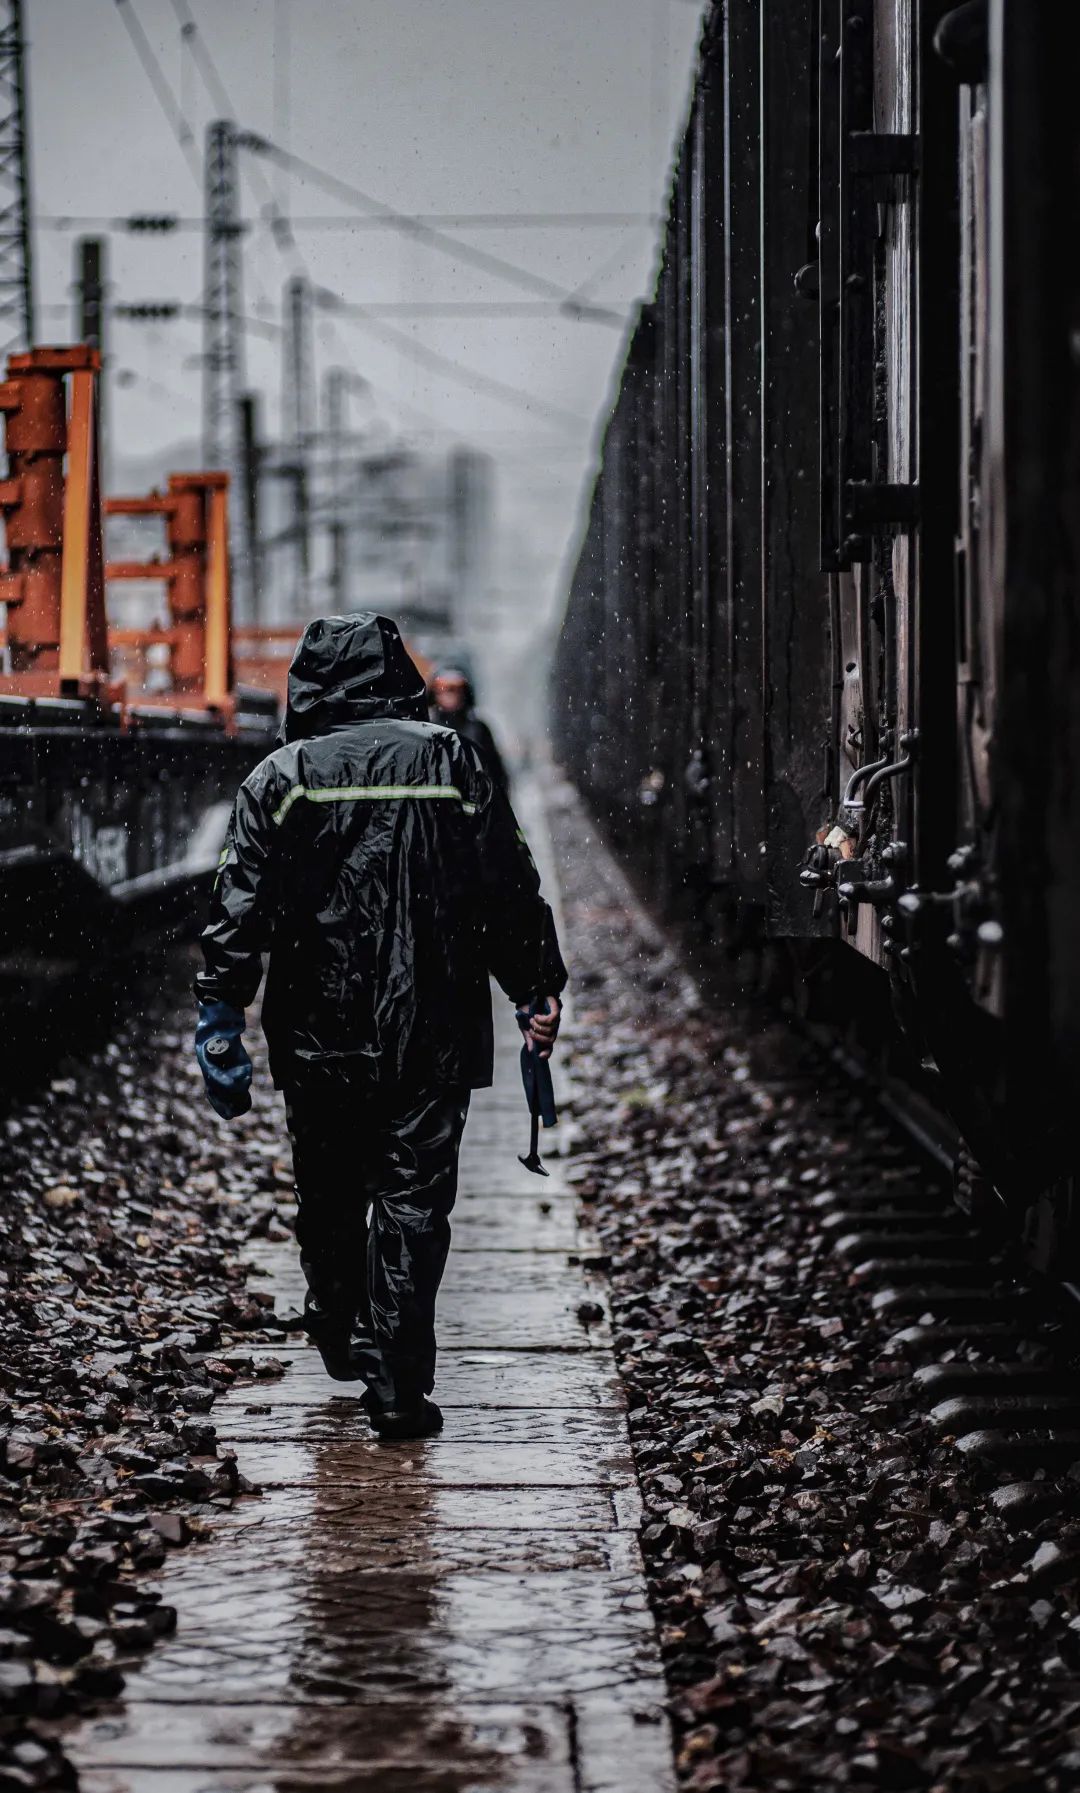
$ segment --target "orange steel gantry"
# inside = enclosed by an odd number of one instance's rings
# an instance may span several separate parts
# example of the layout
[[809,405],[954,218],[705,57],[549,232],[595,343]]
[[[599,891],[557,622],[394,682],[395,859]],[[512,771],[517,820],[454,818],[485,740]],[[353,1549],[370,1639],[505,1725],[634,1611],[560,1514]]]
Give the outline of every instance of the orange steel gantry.
[[0,677],[0,690],[21,695],[106,695],[109,671],[97,447],[96,386],[101,357],[90,347],[32,349],[9,357],[7,381],[0,385],[0,414],[4,421],[9,475],[0,482],[0,504],[8,545],[8,566],[0,571],[0,600],[6,604],[10,674]]
[[161,579],[166,583],[170,621],[166,628],[110,630],[109,645],[141,652],[159,643],[168,646],[171,690],[155,694],[155,700],[189,707],[196,702],[225,713],[231,705],[234,685],[230,620],[228,534],[228,473],[171,474],[166,493],[107,499],[105,509],[108,515],[163,517],[169,554],[144,561],[109,562],[105,569],[107,581]]
[[[0,567],[0,602],[6,605],[7,668],[0,671],[0,695],[91,698],[111,710],[123,727],[132,720],[128,708],[201,710],[230,732],[234,726],[236,693],[228,539],[228,475],[220,471],[172,474],[165,492],[100,500],[97,421],[98,350],[79,346],[35,349],[11,356],[0,400],[9,471],[0,481],[0,508],[7,538],[8,564]],[[161,517],[165,525],[166,553],[144,561],[104,562],[102,513]],[[168,621],[149,628],[108,628],[106,595],[109,582],[161,580],[167,592]],[[274,654],[294,642],[298,630],[249,628],[237,632],[246,654],[244,670],[251,682],[275,690],[283,684],[285,661]],[[169,689],[143,691],[147,652],[160,644],[168,649]],[[113,656],[134,657],[136,678],[126,681],[115,676]]]

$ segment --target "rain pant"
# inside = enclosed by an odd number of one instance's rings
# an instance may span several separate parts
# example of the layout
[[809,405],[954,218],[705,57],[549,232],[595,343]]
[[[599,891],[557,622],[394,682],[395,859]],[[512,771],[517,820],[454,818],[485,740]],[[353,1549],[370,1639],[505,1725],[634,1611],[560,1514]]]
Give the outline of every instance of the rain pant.
[[406,1398],[430,1384],[434,1347],[430,1318],[448,1243],[458,1147],[469,1090],[491,1083],[493,1052],[489,973],[520,1008],[536,993],[559,993],[567,980],[550,911],[540,895],[538,875],[510,806],[471,741],[427,721],[426,688],[389,619],[363,613],[317,620],[307,627],[290,667],[283,741],[251,774],[239,791],[202,941],[204,968],[195,981],[200,1000],[247,1008],[259,987],[264,952],[270,954],[262,1014],[274,1083],[284,1087],[294,1143],[301,1247],[314,1300],[343,1320],[355,1317],[361,1359],[365,1326],[375,1343],[369,1383],[376,1391],[401,1374]]
[[433,1388],[436,1356],[435,1301],[450,1244],[449,1218],[456,1195],[458,1150],[469,1104],[469,1090],[444,1088],[377,1098],[341,1066],[320,1065],[303,1070],[285,1092],[287,1120],[292,1141],[298,1205],[296,1231],[308,1292],[309,1329],[347,1351],[350,1363],[381,1406],[396,1410],[413,1408]]

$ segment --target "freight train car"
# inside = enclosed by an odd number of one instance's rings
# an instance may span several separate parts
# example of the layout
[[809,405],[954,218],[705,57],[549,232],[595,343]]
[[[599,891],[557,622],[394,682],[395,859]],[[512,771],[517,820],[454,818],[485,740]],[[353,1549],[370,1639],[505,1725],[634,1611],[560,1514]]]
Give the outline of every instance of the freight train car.
[[952,1118],[987,1201],[1020,1222],[1041,1259],[1075,1274],[1080,1256],[1072,1217],[1080,1038],[1080,501],[1080,277],[1070,254],[1080,203],[1080,115],[1069,91],[1080,45],[1080,11],[1027,1],[717,0],[705,20],[700,67],[675,177],[658,283],[633,332],[609,420],[555,664],[553,729],[567,765],[663,910],[699,933],[733,927],[787,942],[801,969],[822,970],[881,1039]]

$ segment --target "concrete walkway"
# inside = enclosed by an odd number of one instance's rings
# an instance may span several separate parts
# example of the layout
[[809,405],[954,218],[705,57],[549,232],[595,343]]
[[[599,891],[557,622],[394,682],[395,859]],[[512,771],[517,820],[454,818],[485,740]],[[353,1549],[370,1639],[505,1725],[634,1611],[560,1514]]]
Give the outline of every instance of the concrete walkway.
[[[440,1368],[436,1394],[447,1419],[443,1436],[418,1445],[378,1446],[354,1398],[329,1381],[307,1345],[285,1347],[290,1371],[281,1383],[238,1389],[214,1404],[214,1424],[265,1493],[214,1521],[215,1539],[172,1557],[161,1590],[178,1611],[178,1629],[129,1680],[124,1706],[83,1726],[71,1745],[84,1793],[287,1793],[307,1787],[385,1793],[667,1793],[673,1783],[661,1677],[637,1544],[638,1496],[606,1323],[585,1325],[578,1309],[606,1298],[574,1259],[589,1252],[556,1159],[545,1183],[516,1164],[527,1133],[512,1014],[499,998],[500,1054],[496,1087],[476,1097],[465,1138],[453,1250],[439,1305]],[[292,1244],[258,1247],[259,1284],[295,1307],[302,1297]],[[528,791],[519,807],[536,849],[544,846]]]

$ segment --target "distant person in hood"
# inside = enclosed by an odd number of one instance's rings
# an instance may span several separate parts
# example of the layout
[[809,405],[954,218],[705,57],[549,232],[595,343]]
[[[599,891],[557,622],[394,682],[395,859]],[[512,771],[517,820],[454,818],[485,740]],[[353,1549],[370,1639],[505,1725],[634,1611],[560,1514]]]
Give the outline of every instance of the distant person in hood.
[[431,687],[432,706],[430,714],[433,722],[452,729],[472,742],[479,750],[495,782],[504,790],[509,789],[509,777],[491,729],[476,711],[473,687],[466,673],[455,667],[440,667],[435,675]]
[[540,1001],[530,1031],[542,1057],[554,1046],[566,973],[535,867],[504,792],[472,740],[428,721],[426,689],[391,620],[367,613],[310,623],[291,662],[283,743],[262,762],[239,789],[202,944],[206,967],[195,980],[201,1007],[195,1045],[212,1105],[226,1117],[250,1107],[251,1066],[240,1038],[269,953],[262,1017],[274,1083],[283,1089],[293,1149],[298,1209],[296,1228],[307,1283],[306,1324],[332,1377],[366,1383],[365,1403],[374,1429],[384,1438],[419,1437],[439,1429],[443,1420],[430,1396],[435,1370],[434,1305],[449,1246],[459,1147],[471,1090],[491,1083],[493,1051],[489,972],[519,1009]]

